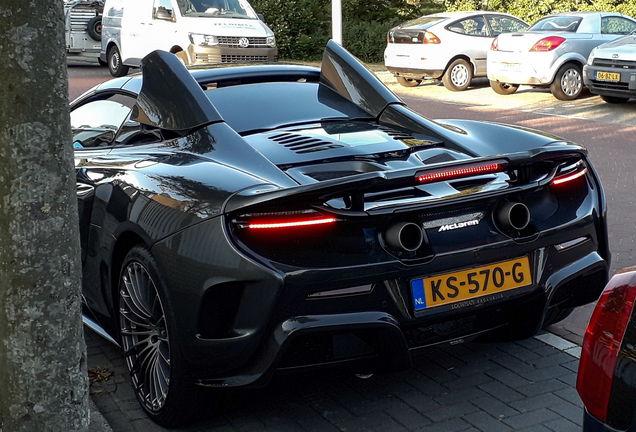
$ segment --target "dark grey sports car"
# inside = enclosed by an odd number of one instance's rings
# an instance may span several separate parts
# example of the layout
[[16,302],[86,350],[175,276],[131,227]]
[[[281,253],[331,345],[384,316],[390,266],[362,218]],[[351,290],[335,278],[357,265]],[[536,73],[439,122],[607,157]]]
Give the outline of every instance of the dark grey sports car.
[[543,326],[563,318],[574,307],[596,300],[607,280],[609,263],[604,194],[586,149],[548,134],[504,125],[452,120],[435,122],[418,116],[343,48],[332,42],[326,48],[321,69],[275,64],[186,70],[174,55],[156,51],[143,60],[142,75],[119,78],[97,86],[72,103],[84,279],[85,323],[122,348],[140,404],[155,421],[167,427],[186,423],[200,412],[202,390],[265,385],[276,371],[326,365],[348,366],[355,373],[408,369],[411,350],[442,343],[457,343],[478,337],[493,340],[530,337]]

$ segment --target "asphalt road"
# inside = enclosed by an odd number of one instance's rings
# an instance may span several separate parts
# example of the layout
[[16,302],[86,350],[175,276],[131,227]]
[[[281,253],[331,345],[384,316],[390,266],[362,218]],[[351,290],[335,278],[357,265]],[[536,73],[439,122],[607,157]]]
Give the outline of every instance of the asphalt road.
[[[409,372],[363,381],[333,373],[313,373],[276,381],[264,391],[242,393],[238,406],[190,430],[238,431],[243,430],[373,430],[480,431],[537,430],[568,431],[580,428],[581,406],[573,386],[578,362],[567,352],[577,348],[543,343],[544,338],[509,344],[477,345],[471,344],[428,351],[415,356],[415,368]],[[506,123],[538,129],[558,135],[587,147],[602,180],[607,198],[611,250],[613,254],[612,271],[635,264],[634,237],[635,154],[632,144],[636,131],[636,103],[610,105],[591,95],[569,102],[556,101],[548,90],[523,88],[509,97],[495,94],[483,78],[465,92],[453,93],[434,83],[408,89],[393,83],[389,75],[380,73],[381,78],[417,112],[434,119],[452,118]],[[98,407],[115,431],[158,430],[141,412],[127,383],[125,366],[117,349],[88,331],[89,367],[104,366],[110,379],[91,384],[91,392]],[[111,78],[107,70],[89,62],[69,64],[69,97],[73,99],[94,85]],[[579,345],[592,308],[588,306],[578,309],[565,321],[548,330]]]

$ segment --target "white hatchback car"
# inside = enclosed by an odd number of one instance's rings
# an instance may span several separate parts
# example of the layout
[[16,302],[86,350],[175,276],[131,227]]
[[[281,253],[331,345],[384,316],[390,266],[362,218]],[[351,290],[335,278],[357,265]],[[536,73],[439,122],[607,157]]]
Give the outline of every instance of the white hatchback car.
[[400,84],[407,87],[417,86],[425,79],[441,79],[447,89],[454,91],[464,91],[470,84],[473,77],[486,76],[486,55],[494,38],[502,33],[523,31],[529,26],[526,22],[514,16],[503,13],[480,11],[452,12],[429,15],[412,20],[390,30],[387,36],[387,47],[384,54],[386,68],[395,75]]
[[636,20],[622,14],[603,12],[566,12],[547,16],[538,21],[526,31],[500,35],[494,40],[487,59],[487,75],[494,91],[500,94],[513,94],[520,85],[529,85],[537,87],[549,87],[553,95],[560,100],[574,100],[581,94],[583,88],[582,69],[592,49],[599,45],[630,33],[636,28]]

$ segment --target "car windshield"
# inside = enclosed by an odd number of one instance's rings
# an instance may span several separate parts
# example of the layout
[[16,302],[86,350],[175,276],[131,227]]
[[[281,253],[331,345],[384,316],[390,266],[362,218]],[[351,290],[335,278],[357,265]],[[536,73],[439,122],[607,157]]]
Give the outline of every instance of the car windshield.
[[177,0],[178,5],[182,15],[189,17],[205,17],[228,18],[253,19],[259,19],[246,1],[242,0]]
[[565,32],[576,32],[582,20],[582,17],[566,16],[554,16],[544,18],[538,21],[527,30],[529,31],[556,32],[554,31]]

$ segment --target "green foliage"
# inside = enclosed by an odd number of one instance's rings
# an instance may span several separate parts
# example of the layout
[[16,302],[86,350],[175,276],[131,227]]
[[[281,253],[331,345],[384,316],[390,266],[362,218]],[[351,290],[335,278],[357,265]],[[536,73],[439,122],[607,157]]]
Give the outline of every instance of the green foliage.
[[[251,0],[250,2],[256,11],[264,15],[267,24],[276,35],[280,59],[312,61],[320,59],[326,43],[331,37],[331,0]],[[407,20],[443,10],[443,4],[434,0],[375,0],[370,2],[366,0],[342,0],[343,22],[343,45],[353,54],[365,62],[382,62],[384,50],[386,46],[386,35],[389,29]]]
[[447,0],[443,3],[448,11],[461,10],[486,10],[510,13],[519,17],[530,23],[533,23],[542,17],[549,14],[561,12],[576,11],[595,11],[618,12],[632,17],[636,17],[636,0],[524,0]]

